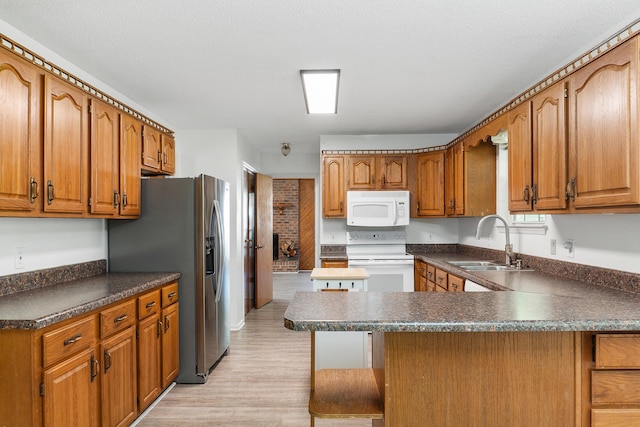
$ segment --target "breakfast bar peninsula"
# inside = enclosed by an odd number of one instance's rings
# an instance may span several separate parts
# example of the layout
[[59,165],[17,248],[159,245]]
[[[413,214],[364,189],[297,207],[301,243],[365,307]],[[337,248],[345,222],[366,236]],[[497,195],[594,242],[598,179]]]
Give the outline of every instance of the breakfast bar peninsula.
[[570,426],[615,426],[640,425],[640,295],[590,285],[537,272],[524,272],[507,275],[494,272],[492,280],[504,291],[468,293],[300,292],[295,294],[284,316],[284,326],[291,330],[311,332],[311,342],[316,331],[372,331],[372,365],[368,370],[334,370],[324,376],[312,370],[310,409],[312,426],[314,417],[338,418],[371,417],[373,426],[411,427],[498,426],[511,427]]

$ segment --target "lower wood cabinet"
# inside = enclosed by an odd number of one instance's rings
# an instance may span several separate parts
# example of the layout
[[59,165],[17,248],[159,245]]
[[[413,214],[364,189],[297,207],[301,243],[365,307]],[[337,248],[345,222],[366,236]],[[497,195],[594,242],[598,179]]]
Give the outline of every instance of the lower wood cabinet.
[[156,289],[38,330],[0,330],[0,425],[47,427],[88,426],[128,426],[178,375],[179,355],[178,281]]
[[346,260],[321,260],[321,267],[324,268],[347,268],[348,266],[348,261]]
[[582,427],[615,427],[640,425],[640,333],[582,333],[582,366],[582,379],[583,383],[582,394]]

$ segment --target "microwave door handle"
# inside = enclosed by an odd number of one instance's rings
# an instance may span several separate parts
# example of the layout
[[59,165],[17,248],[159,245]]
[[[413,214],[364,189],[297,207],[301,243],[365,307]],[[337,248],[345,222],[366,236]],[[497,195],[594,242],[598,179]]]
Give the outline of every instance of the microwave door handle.
[[392,203],[393,210],[392,219],[392,225],[396,225],[397,221],[397,203],[398,202],[394,201]]

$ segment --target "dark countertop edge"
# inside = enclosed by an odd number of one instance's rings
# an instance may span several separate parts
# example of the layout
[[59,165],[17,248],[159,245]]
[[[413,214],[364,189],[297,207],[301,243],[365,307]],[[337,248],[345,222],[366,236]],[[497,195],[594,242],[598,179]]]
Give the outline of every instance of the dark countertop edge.
[[[57,313],[52,313],[51,315],[31,320],[0,320],[0,330],[34,330],[41,329],[60,322],[92,311],[122,300],[135,295],[167,284],[178,279],[181,275],[178,273],[107,273],[103,275],[106,279],[110,276],[122,276],[131,275],[132,279],[137,275],[145,278],[145,281],[132,283],[131,287],[105,297],[76,306]],[[154,275],[154,279],[149,279],[149,275]],[[56,286],[64,286],[64,283],[60,283]],[[75,282],[83,280],[82,278],[74,281]],[[93,279],[99,276],[92,276]]]
[[613,320],[609,321],[601,320],[537,321],[514,321],[480,322],[430,323],[359,322],[355,321],[335,322],[307,321],[295,321],[285,318],[284,323],[285,328],[298,332],[325,331],[364,331],[387,332],[412,332],[416,333],[425,332],[570,332],[593,331],[640,331],[640,320]]

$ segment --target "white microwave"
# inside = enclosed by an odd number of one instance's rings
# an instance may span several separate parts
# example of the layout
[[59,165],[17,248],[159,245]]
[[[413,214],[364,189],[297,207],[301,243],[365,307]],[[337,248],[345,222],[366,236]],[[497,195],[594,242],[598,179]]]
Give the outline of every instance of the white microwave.
[[409,205],[410,201],[409,191],[347,191],[347,226],[354,226],[382,227],[397,226],[405,226],[409,224],[410,213],[410,209]]

